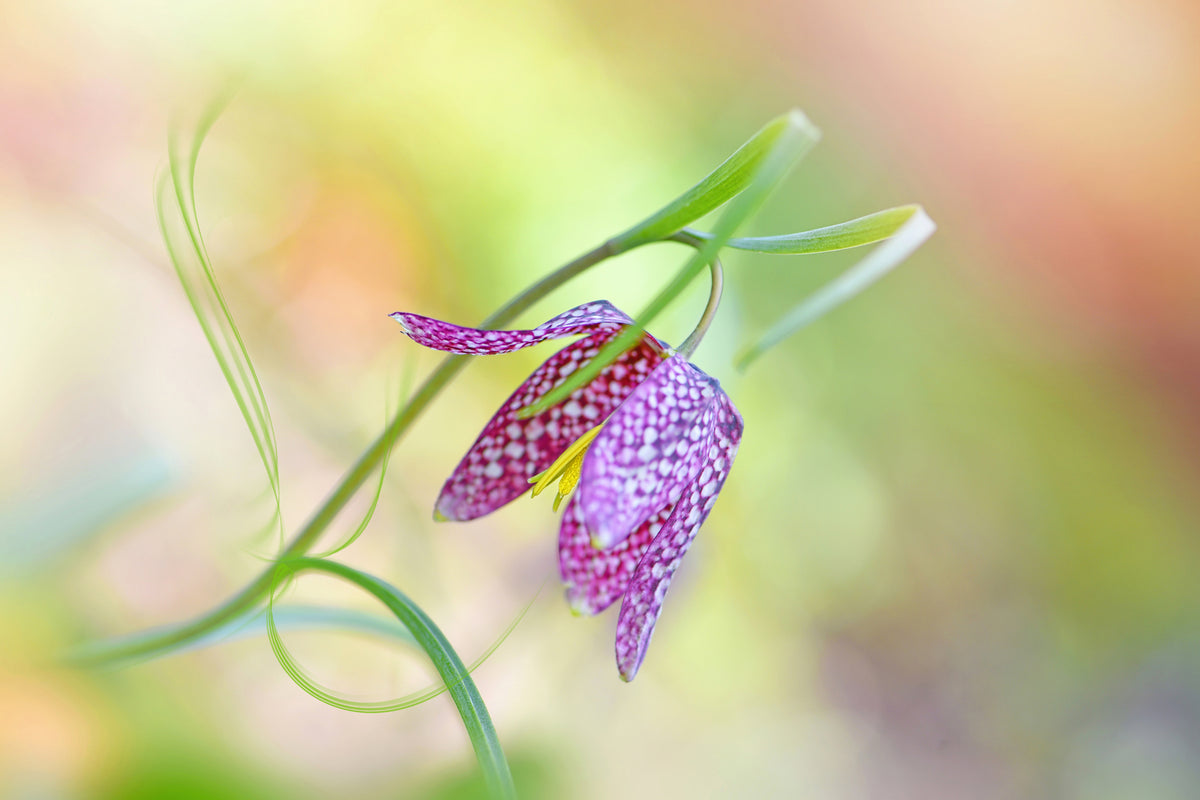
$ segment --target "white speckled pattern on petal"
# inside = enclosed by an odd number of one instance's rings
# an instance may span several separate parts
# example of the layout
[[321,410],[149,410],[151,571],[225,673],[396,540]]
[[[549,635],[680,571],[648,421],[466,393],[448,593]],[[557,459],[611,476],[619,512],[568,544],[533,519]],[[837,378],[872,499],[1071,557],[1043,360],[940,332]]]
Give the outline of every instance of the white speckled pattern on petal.
[[594,333],[604,330],[616,331],[632,322],[629,317],[606,301],[594,301],[573,308],[530,330],[487,330],[460,326],[420,315],[394,311],[389,316],[400,324],[405,334],[423,346],[446,352],[471,355],[490,355],[510,353],[548,340],[577,334]]
[[743,424],[741,416],[725,394],[721,393],[717,402],[715,424],[705,442],[705,468],[686,488],[666,523],[651,543],[631,579],[619,612],[615,650],[618,668],[622,678],[628,682],[634,678],[644,658],[667,591],[677,568],[699,529],[707,517],[728,474],[741,439]]
[[673,503],[693,477],[703,469],[705,441],[714,423],[715,399],[721,392],[717,381],[701,372],[679,355],[666,359],[620,406],[593,443],[583,462],[579,493],[585,525],[603,548],[613,547],[664,506]]
[[561,523],[559,542],[559,562],[560,574],[566,587],[566,598],[573,611],[582,615],[593,615],[602,612],[625,593],[633,573],[649,546],[671,513],[672,506],[662,508],[622,542],[611,548],[601,549],[594,547],[584,523],[577,494],[569,501]]
[[562,402],[529,419],[518,418],[517,414],[566,380],[569,375],[596,355],[599,348],[617,334],[617,330],[597,333],[569,344],[537,368],[496,412],[445,483],[435,507],[446,519],[463,521],[478,518],[510,502],[529,490],[528,478],[548,468],[574,441],[606,418],[648,376],[663,357],[657,346],[646,339],[623,354],[591,381],[577,389]]

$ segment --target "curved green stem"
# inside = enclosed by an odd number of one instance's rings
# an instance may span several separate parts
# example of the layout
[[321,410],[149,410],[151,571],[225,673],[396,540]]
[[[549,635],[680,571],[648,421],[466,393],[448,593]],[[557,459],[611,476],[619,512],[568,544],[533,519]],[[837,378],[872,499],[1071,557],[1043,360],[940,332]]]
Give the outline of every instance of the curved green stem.
[[[495,798],[515,798],[516,794],[509,766],[500,744],[490,715],[468,670],[443,633],[428,615],[397,588],[380,579],[339,563],[322,559],[298,558],[280,562],[277,569],[285,575],[304,570],[323,571],[355,584],[373,595],[391,611],[409,631],[431,660],[459,712],[491,795]],[[287,666],[279,648],[283,646],[272,626],[272,646],[286,670]]]
[[[686,359],[690,359],[710,326],[718,310],[723,290],[723,264],[715,255],[710,263],[711,281],[709,299],[696,326],[676,351]],[[686,231],[680,231],[668,238],[673,241],[682,243],[697,249],[701,246],[702,240]]]
[[[279,554],[280,560],[304,555],[374,471],[388,451],[467,362],[469,356],[448,356],[437,368],[343,477],[328,497]],[[147,657],[187,643],[211,631],[258,604],[269,593],[274,565],[267,568],[249,584],[223,604],[190,621],[116,639],[88,644],[68,654],[67,660],[84,667]],[[563,266],[527,288],[485,320],[481,327],[494,327],[506,324],[556,289],[593,266],[642,244],[612,239]]]
[[710,326],[718,310],[723,289],[723,267],[720,259],[715,257],[710,264],[711,278],[711,287],[708,302],[696,326],[676,351],[685,358],[690,359]]

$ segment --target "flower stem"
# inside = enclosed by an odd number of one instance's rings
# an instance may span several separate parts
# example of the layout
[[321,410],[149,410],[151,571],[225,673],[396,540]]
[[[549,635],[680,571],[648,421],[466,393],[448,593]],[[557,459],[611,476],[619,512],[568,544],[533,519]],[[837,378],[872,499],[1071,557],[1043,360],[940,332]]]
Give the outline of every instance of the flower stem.
[[[676,351],[686,359],[690,359],[714,319],[719,306],[723,290],[723,267],[719,258],[714,256],[710,263],[711,283],[709,299],[697,325]],[[698,249],[703,240],[683,230],[670,236],[669,240],[680,242]]]
[[[328,497],[280,552],[279,560],[304,555],[379,465],[387,452],[464,366],[470,356],[447,356],[334,488]],[[71,651],[66,657],[69,662],[82,666],[96,666],[149,657],[185,644],[215,629],[258,604],[271,589],[274,565],[259,574],[254,580],[223,604],[189,621],[125,637],[87,644]],[[525,289],[484,321],[481,327],[490,328],[506,324],[563,284],[603,261],[647,242],[628,243],[612,239],[571,261]]]

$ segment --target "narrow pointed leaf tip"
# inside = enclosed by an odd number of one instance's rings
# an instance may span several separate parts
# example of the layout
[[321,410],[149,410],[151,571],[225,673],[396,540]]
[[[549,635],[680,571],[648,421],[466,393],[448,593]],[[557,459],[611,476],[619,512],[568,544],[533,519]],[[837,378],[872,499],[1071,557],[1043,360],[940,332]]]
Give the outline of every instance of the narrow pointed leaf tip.
[[746,189],[760,172],[763,163],[776,147],[780,139],[789,132],[813,143],[819,141],[821,134],[802,111],[794,109],[769,122],[712,172],[676,199],[613,240],[620,252],[654,241],[659,241],[721,206]]
[[797,108],[793,108],[782,117],[786,120],[787,127],[799,134],[801,138],[809,140],[814,144],[820,141],[822,134],[819,128],[814,124],[811,121],[804,112]]
[[[796,233],[761,237],[732,238],[725,245],[730,248],[767,254],[796,255],[829,252],[871,244],[890,238],[921,209],[916,205],[908,205],[884,210],[849,221]],[[700,239],[711,239],[713,234],[688,229],[686,232]]]
[[904,261],[936,231],[936,225],[920,206],[910,206],[911,212],[893,234],[852,267],[805,299],[768,330],[738,359],[737,368],[742,372],[759,357],[794,333],[860,293]]

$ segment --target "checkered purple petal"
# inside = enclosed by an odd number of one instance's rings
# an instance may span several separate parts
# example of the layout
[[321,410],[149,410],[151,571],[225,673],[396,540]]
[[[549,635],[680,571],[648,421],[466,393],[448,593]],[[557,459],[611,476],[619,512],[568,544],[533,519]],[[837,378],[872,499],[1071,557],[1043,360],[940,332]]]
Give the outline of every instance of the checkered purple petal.
[[609,549],[600,549],[594,546],[584,523],[577,493],[569,501],[561,522],[559,542],[559,560],[560,574],[566,587],[566,597],[573,613],[590,616],[602,612],[625,593],[632,575],[650,544],[670,515],[672,507],[667,505],[654,515],[623,541]]
[[512,501],[530,489],[528,478],[548,468],[571,443],[602,421],[653,371],[663,357],[660,348],[648,337],[616,359],[588,383],[575,390],[564,401],[529,419],[519,418],[517,414],[563,382],[571,373],[594,357],[602,345],[616,335],[616,330],[598,332],[572,343],[549,358],[524,381],[492,417],[445,484],[435,506],[439,514],[448,519],[463,521],[478,518]]
[[450,353],[473,355],[489,355],[510,353],[548,340],[578,334],[589,334],[604,331],[615,331],[633,322],[629,317],[606,301],[595,301],[578,306],[555,317],[531,330],[487,330],[460,326],[420,315],[397,311],[389,316],[400,324],[403,332],[420,345]]
[[635,677],[644,658],[667,591],[677,568],[699,529],[708,515],[728,474],[740,441],[743,428],[742,418],[723,391],[716,402],[716,420],[705,442],[704,468],[686,488],[667,521],[653,541],[632,576],[619,613],[615,647],[617,664],[622,678],[628,682]]
[[618,544],[664,506],[674,502],[694,476],[701,471],[705,443],[716,413],[715,399],[720,392],[719,384],[678,355],[665,360],[619,407],[596,438],[584,459],[580,484],[580,501],[585,524],[600,546],[608,549]]

